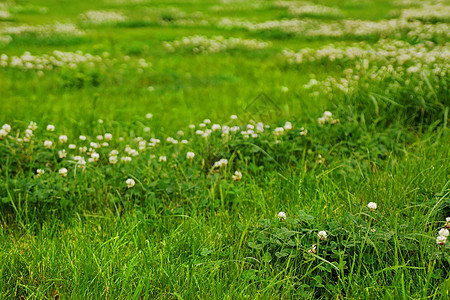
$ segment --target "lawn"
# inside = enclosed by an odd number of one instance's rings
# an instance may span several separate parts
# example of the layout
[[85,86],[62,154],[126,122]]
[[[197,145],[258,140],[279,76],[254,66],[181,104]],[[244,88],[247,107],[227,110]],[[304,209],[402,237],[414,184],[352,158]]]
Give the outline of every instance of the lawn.
[[253,299],[449,299],[450,286],[450,146],[449,121],[450,1],[329,0],[295,1],[251,0],[46,0],[9,0],[0,2],[0,299]]

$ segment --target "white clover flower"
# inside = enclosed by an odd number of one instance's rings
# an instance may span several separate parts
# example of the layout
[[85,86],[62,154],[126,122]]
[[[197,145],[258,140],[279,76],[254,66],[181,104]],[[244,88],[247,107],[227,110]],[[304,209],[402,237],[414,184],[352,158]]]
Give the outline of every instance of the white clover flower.
[[221,129],[221,126],[218,124],[213,124],[211,128],[213,132],[214,131],[217,131]]
[[280,211],[277,216],[278,216],[278,217],[281,221],[286,220],[286,213],[282,211]]
[[206,127],[206,124],[202,123],[198,125],[200,126],[198,127],[203,127],[201,128]]
[[284,133],[284,128],[282,127],[277,127],[273,132],[274,136],[278,137],[279,136],[283,135]]
[[62,143],[66,143],[68,139],[69,138],[65,135],[61,135],[60,137],[59,135],[59,141]]
[[318,236],[320,240],[326,240],[327,238],[327,232],[325,231],[319,231]]
[[289,88],[285,86],[283,86],[282,88],[281,86],[281,91],[286,93],[287,92],[289,91]]
[[103,147],[108,147],[109,145],[109,143],[105,142],[104,142],[100,145]]
[[195,125],[194,124],[190,124],[189,127],[191,129],[195,129]]
[[75,149],[76,149],[76,145],[74,144],[69,144],[68,148],[72,150]]
[[91,154],[91,159],[90,157],[89,162],[95,162],[99,160],[100,156],[98,153],[94,152],[92,153]]
[[47,124],[46,130],[49,131],[54,131],[55,130],[55,126],[50,124],[48,126]]
[[68,172],[69,171],[65,168],[61,168],[59,171],[59,173],[62,177],[66,177]]
[[96,142],[91,142],[90,145],[90,147],[95,148],[100,148],[99,144],[95,143]]
[[126,180],[126,184],[128,188],[130,188],[134,187],[135,183],[136,182],[132,179],[130,178]]
[[117,150],[113,149],[109,154],[111,156],[117,156],[119,153]]
[[111,164],[115,164],[119,161],[118,160],[117,156],[112,155],[112,156],[109,157],[109,163]]
[[98,122],[99,124],[103,124],[105,122],[101,119],[99,119]]
[[105,133],[104,136],[105,141],[111,141],[112,139],[112,134],[110,133]]
[[103,135],[97,135],[96,139],[100,141],[101,140],[103,140]]
[[28,129],[32,130],[36,130],[37,128],[37,124],[34,122],[32,120],[28,126]]
[[311,245],[313,246],[307,251],[310,253],[316,254],[316,250],[317,248],[315,244]]
[[25,131],[25,135],[28,137],[32,137],[33,135],[33,131],[30,129],[26,129]]
[[159,162],[166,162],[167,160],[166,156],[160,156],[159,158]]
[[209,119],[205,119],[203,122],[203,123],[208,124],[212,123],[211,122]]
[[147,119],[152,119],[153,115],[152,113],[147,113],[146,116]]
[[186,140],[182,140],[181,143],[184,144],[188,144],[188,141]]
[[184,132],[180,130],[180,131],[177,132],[177,135],[182,136],[184,135]]
[[447,217],[446,220],[446,224],[444,226],[445,228],[449,228],[450,230],[450,217]]
[[44,143],[45,148],[50,149],[52,146],[52,142],[48,140],[47,139]]
[[292,126],[291,122],[286,122],[284,126],[284,128],[287,132],[288,131],[292,130]]
[[237,115],[232,115],[229,117],[233,120],[236,120],[238,118]]
[[3,130],[7,133],[9,133],[11,130],[11,126],[8,124],[4,124],[2,127]]
[[318,122],[319,126],[323,126],[325,123],[325,119],[323,117],[319,117],[321,118],[318,118]]
[[0,139],[2,139],[8,135],[8,132],[6,130],[2,129],[0,129]]
[[239,171],[235,171],[234,175],[232,175],[232,179],[235,181],[238,181],[242,179],[242,173]]
[[449,235],[449,230],[444,228],[440,230],[438,234],[440,235],[438,236],[443,236],[448,237]]
[[187,152],[186,157],[188,158],[186,159],[193,160],[195,156],[195,153],[193,152]]
[[228,164],[228,160],[223,158],[224,159],[221,159],[218,161],[214,163],[214,168],[219,167],[223,167],[227,165]]
[[79,138],[81,141],[85,141],[86,140],[86,136],[82,135],[80,135]]
[[124,157],[122,157],[121,160],[122,162],[127,163],[131,162],[132,160],[132,158],[128,156]]
[[66,151],[64,149],[60,151],[58,151],[59,158],[65,158],[67,155]]
[[203,135],[204,133],[205,132],[201,130],[197,130],[195,133],[197,134],[195,135]]
[[329,111],[325,111],[323,115],[323,117],[327,120],[331,120],[332,118],[332,113]]
[[306,136],[308,131],[309,130],[305,129],[303,127],[300,129],[300,133],[298,133],[302,136]]
[[447,240],[447,237],[445,236],[439,236],[436,238],[436,242],[438,245],[442,245],[446,244]]
[[152,86],[150,86],[146,89],[149,89],[147,90],[151,92],[154,91],[154,87]]
[[87,151],[87,147],[85,146],[81,147],[79,147],[79,151],[82,153],[86,153]]
[[150,127],[144,127],[144,132],[150,132]]
[[372,211],[373,211],[377,209],[377,204],[374,202],[369,202],[367,206],[371,212]]
[[36,171],[37,177],[38,177],[42,176],[45,172],[43,169],[37,169]]

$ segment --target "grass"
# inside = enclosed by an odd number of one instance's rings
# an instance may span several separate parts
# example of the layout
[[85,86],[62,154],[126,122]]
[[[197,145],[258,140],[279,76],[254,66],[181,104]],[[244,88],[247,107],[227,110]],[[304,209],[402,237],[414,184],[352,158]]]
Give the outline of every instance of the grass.
[[[291,35],[279,28],[254,31],[243,28],[224,29],[216,24],[223,17],[246,19],[257,23],[289,17],[287,8],[275,6],[273,1],[222,2],[212,1],[61,1],[9,1],[10,20],[0,22],[0,38],[10,26],[72,23],[85,32],[81,37],[52,30],[11,34],[11,42],[0,45],[0,53],[8,56],[8,65],[0,66],[0,124],[10,124],[12,129],[0,133],[0,298],[5,299],[176,299],[286,299],[297,298],[380,299],[448,299],[450,288],[450,243],[437,245],[438,230],[450,226],[450,198],[448,113],[450,104],[445,52],[411,56],[402,63],[395,59],[335,57],[322,49],[332,43],[337,50],[361,41],[377,50],[378,40],[407,42],[391,50],[400,61],[416,45],[423,45],[426,52],[446,45],[445,23],[420,24],[418,33],[402,28],[380,33],[334,35],[325,30],[318,36]],[[216,53],[199,54],[187,47],[168,52],[162,43],[196,35],[233,37],[271,42],[266,49],[252,50],[241,46]],[[346,1],[311,1],[342,10],[342,19],[383,20],[400,16],[401,7],[389,1]],[[102,59],[91,64],[77,61],[74,66],[51,64],[52,69],[15,67],[10,58],[28,52],[41,58],[57,51],[97,54]],[[96,25],[81,22],[80,15],[90,10],[115,10],[130,18],[124,23]],[[285,48],[296,51],[309,47],[317,60],[288,63],[282,53]],[[337,24],[343,21],[312,14],[301,21]],[[194,131],[212,129],[212,124],[220,124],[222,128],[203,137]],[[179,20],[198,20],[197,11],[208,24],[187,24]],[[38,124],[31,137],[25,131],[31,120]],[[105,133],[112,133],[112,140],[100,148],[89,143],[105,143]],[[237,133],[222,134],[227,126],[239,126]],[[99,153],[99,161],[88,162],[92,152]],[[225,158],[228,165],[214,168],[214,163]],[[127,145],[140,152],[136,157],[126,151]],[[258,137],[240,133],[252,128]],[[328,233],[324,241],[317,236],[322,229]],[[369,201],[378,204],[375,212],[368,208]],[[257,121],[269,126],[258,132]],[[45,130],[48,123],[56,126],[55,132]],[[127,187],[126,179],[134,179],[135,186]],[[60,135],[67,135],[68,143],[59,142]],[[62,168],[68,169],[66,178],[59,175]],[[128,164],[120,160],[125,156],[133,157]],[[318,86],[305,87],[314,78]],[[187,152],[196,153],[192,161],[187,158]],[[238,170],[243,178],[232,180]],[[428,25],[437,32],[427,35]],[[78,149],[86,145],[89,155]],[[84,167],[77,155],[88,161]],[[64,148],[67,158],[57,153]],[[287,218],[276,216],[285,211]],[[113,155],[119,162],[110,163]],[[46,172],[38,177],[37,169]],[[44,141],[53,141],[49,148]]]

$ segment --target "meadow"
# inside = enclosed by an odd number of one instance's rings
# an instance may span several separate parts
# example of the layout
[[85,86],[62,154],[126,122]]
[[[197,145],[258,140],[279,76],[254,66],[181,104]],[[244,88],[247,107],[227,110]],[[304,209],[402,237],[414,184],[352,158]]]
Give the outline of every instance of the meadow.
[[449,128],[450,0],[313,0],[309,1],[239,0],[2,0],[0,10],[0,299],[435,299],[450,299],[450,141]]

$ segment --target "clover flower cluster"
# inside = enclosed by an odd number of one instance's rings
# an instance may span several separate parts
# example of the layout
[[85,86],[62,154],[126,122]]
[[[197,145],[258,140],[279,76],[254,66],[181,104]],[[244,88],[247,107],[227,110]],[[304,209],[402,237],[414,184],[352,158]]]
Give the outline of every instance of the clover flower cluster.
[[64,36],[78,37],[82,36],[86,33],[74,24],[70,23],[60,23],[56,22],[58,23],[44,25],[30,26],[32,25],[9,26],[4,27],[0,28],[0,36],[4,35],[19,36],[29,34],[35,35],[39,37]]
[[[27,70],[36,70],[40,71],[47,70],[53,70],[63,68],[75,69],[81,67],[90,67],[90,68],[102,66],[103,67],[112,65],[118,62],[116,59],[109,59],[109,53],[105,52],[101,55],[93,55],[89,53],[83,53],[82,51],[72,52],[54,51],[51,54],[33,55],[29,52],[25,52],[22,56],[9,56],[5,54],[0,55],[0,67],[8,68],[15,68]],[[144,60],[146,59],[140,59],[133,63],[123,64],[120,67],[137,67],[138,71],[147,68],[152,65]],[[129,61],[130,57],[124,57],[124,60]]]
[[84,13],[79,16],[81,23],[85,25],[92,25],[96,26],[103,25],[113,25],[125,22],[129,19],[120,12],[98,10],[100,11],[88,11]]
[[168,51],[173,52],[180,50],[191,51],[195,53],[215,53],[238,49],[259,50],[266,48],[270,45],[270,43],[252,39],[230,38],[226,38],[222,36],[215,36],[211,38],[204,36],[192,36],[188,37],[183,37],[182,39],[171,42],[164,42],[163,45]]
[[[99,168],[124,168],[129,164],[133,165],[145,161],[148,165],[157,164],[161,167],[167,163],[167,167],[176,165],[185,161],[193,168],[205,168],[213,173],[217,172],[233,181],[240,181],[243,177],[243,172],[238,169],[239,161],[230,161],[226,154],[209,166],[204,164],[206,158],[202,152],[194,152],[189,145],[199,144],[203,149],[212,144],[229,145],[229,143],[243,142],[247,138],[261,139],[282,142],[281,138],[273,136],[269,125],[252,121],[248,124],[240,125],[229,124],[236,122],[238,116],[232,115],[230,123],[223,124],[213,123],[208,119],[197,125],[191,124],[187,131],[178,130],[176,138],[172,137],[161,139],[144,132],[144,137],[139,136],[127,141],[123,137],[117,136],[113,133],[101,130],[92,136],[82,135],[75,137],[58,131],[54,124],[47,124],[41,130],[35,122],[31,122],[24,130],[5,123],[0,130],[0,143],[7,143],[9,147],[30,151],[45,158],[40,163],[33,171],[38,178],[45,178],[53,173],[57,174],[61,177],[78,176],[76,170],[84,172]],[[283,135],[293,131],[288,139],[293,139],[296,135],[299,140],[305,128],[295,129],[291,122],[286,122],[282,128]],[[131,188],[135,185],[129,180],[126,187]],[[197,133],[195,127],[202,128],[202,134]],[[103,119],[98,122],[104,124]]]
[[340,9],[323,5],[311,3],[312,2],[282,1],[278,1],[274,3],[274,7],[287,8],[288,12],[291,16],[298,17],[329,17],[334,18],[341,17],[344,15]]
[[450,221],[450,217],[446,217],[446,222],[443,228],[439,230],[438,235],[436,239],[436,243],[439,245],[443,245],[447,242],[449,235]]
[[318,89],[322,93],[331,97],[336,96],[335,92],[339,91],[345,94],[353,93],[358,87],[369,87],[368,81],[361,83],[361,79],[369,79],[371,83],[380,82],[388,78],[394,78],[399,82],[404,82],[403,86],[417,85],[410,87],[417,91],[425,84],[423,79],[416,75],[418,82],[412,83],[413,76],[422,72],[440,78],[445,81],[448,75],[450,52],[448,44],[438,45],[431,43],[421,43],[414,45],[401,41],[381,40],[373,46],[362,43],[353,46],[339,47],[331,45],[318,49],[304,49],[296,53],[290,50],[284,50],[282,54],[288,64],[299,65],[317,63],[325,64],[327,63],[340,64],[345,68],[341,77],[334,77],[330,76],[320,81],[313,79],[303,87],[307,89],[312,89],[316,94]]
[[334,38],[347,37],[367,37],[371,36],[380,37],[382,36],[387,37],[399,38],[403,36],[413,39],[429,40],[436,36],[440,36],[447,39],[450,36],[448,24],[444,23],[430,24],[425,24],[417,20],[411,21],[402,18],[397,19],[373,21],[363,20],[347,20],[334,21],[325,23],[318,20],[304,19],[306,20],[293,19],[273,20],[257,23],[239,19],[222,18],[217,24],[218,27],[225,28],[236,28],[245,29],[251,32],[281,32],[286,34],[304,37],[330,37]]
[[429,3],[423,3],[420,7],[412,8],[405,9],[401,11],[401,18],[412,20],[418,20],[426,22],[450,22],[450,5],[446,5],[445,3],[437,3],[433,4]]

